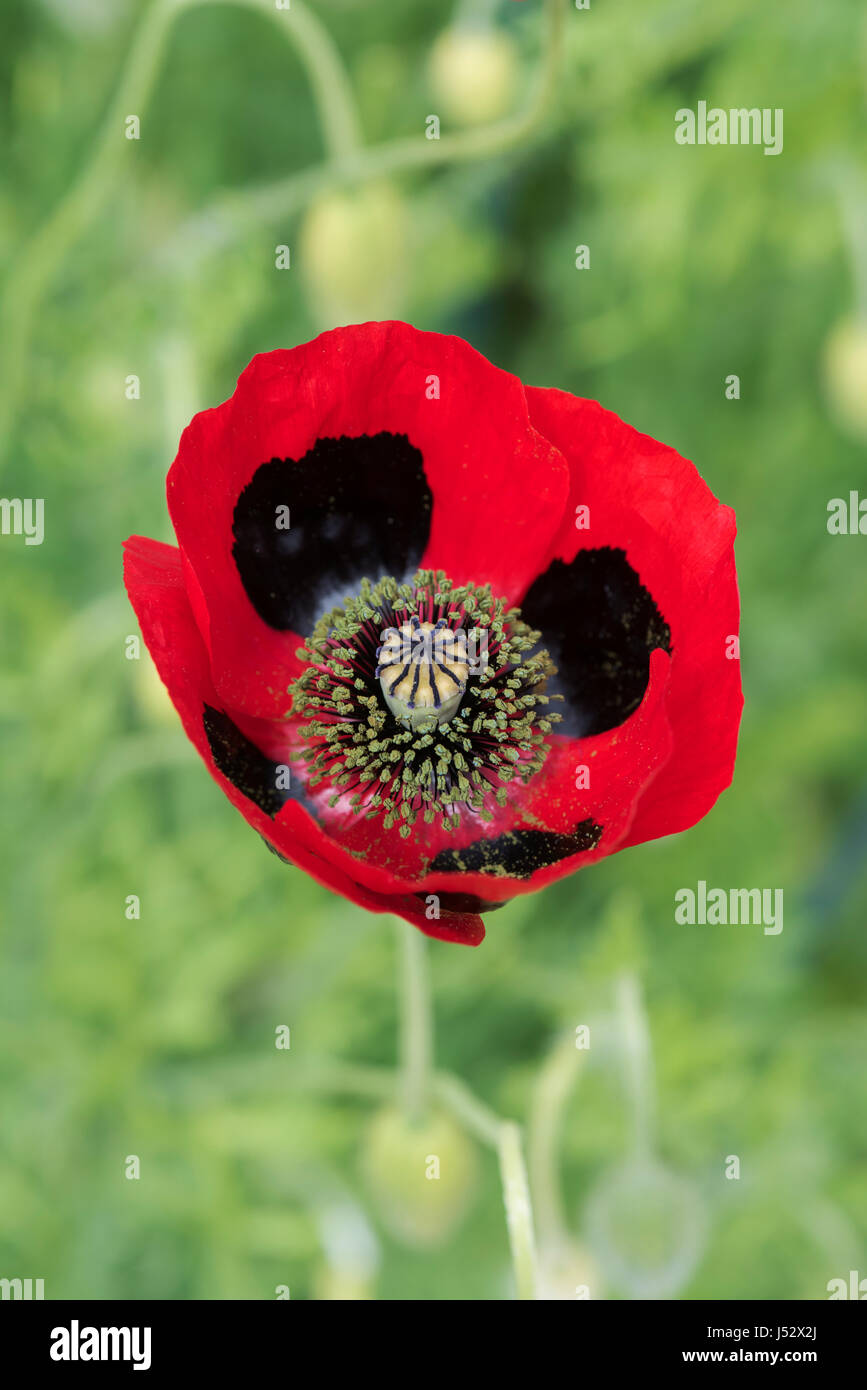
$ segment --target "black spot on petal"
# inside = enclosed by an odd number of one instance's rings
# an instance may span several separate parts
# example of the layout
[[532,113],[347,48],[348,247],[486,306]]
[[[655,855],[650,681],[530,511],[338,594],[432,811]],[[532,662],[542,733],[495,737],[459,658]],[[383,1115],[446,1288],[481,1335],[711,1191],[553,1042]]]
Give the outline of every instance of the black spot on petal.
[[324,611],[358,588],[364,576],[374,582],[388,574],[402,581],[417,569],[429,535],[432,500],[420,453],[404,435],[382,432],[372,436],[321,438],[300,460],[275,458],[261,465],[238,499],[233,516],[233,556],[246,592],[258,614],[273,628],[307,634]]
[[620,725],[640,704],[648,683],[650,653],[658,646],[670,652],[671,632],[653,599],[626,558],[624,550],[606,548],[580,550],[570,564],[556,559],[532,585],[521,606],[523,620],[540,631],[559,671],[549,683],[549,693],[562,694],[566,703],[557,707],[563,716],[556,732],[578,738],[597,734]]
[[312,810],[302,784],[291,774],[289,789],[278,785],[282,779],[277,772],[280,766],[260,751],[241,731],[227,713],[205,704],[203,715],[203,726],[216,768],[237,789],[273,819],[288,800],[297,800]]
[[571,835],[533,829],[510,831],[489,839],[480,839],[461,849],[441,850],[430,865],[429,872],[487,873],[499,877],[528,878],[537,871],[578,853],[596,849],[604,829],[589,818],[577,824]]
[[430,896],[436,896],[441,910],[446,913],[468,913],[479,914],[496,910],[507,905],[507,901],[490,901],[473,894],[453,892],[439,892],[434,895],[427,893],[414,894],[425,904]]

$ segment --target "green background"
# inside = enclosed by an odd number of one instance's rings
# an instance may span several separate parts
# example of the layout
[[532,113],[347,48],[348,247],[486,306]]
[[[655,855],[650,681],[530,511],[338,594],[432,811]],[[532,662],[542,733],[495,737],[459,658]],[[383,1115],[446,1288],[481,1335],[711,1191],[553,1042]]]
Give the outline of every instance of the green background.
[[[504,149],[382,174],[373,161],[352,181],[321,170],[326,151],[306,68],[270,5],[196,5],[176,18],[146,101],[116,87],[147,7],[113,0],[4,0],[0,12],[4,408],[3,496],[45,498],[45,544],[2,536],[2,968],[0,972],[0,1277],[44,1277],[48,1298],[271,1298],[285,1284],[295,1297],[504,1298],[512,1287],[496,1157],[438,1120],[443,1178],[399,1195],[415,1139],[375,1120],[398,1056],[397,930],[278,863],[219,793],[183,736],[148,660],[127,661],[124,640],[137,629],[120,584],[120,544],[130,532],[170,539],[163,480],[187,419],[226,397],[252,354],[305,341],[334,322],[393,316],[461,336],[523,380],[588,395],[695,460],[714,492],[738,511],[745,711],[735,783],[704,822],[688,833],[626,852],[490,917],[481,949],[429,943],[438,1061],[500,1115],[528,1124],[548,1293],[589,1284],[593,1297],[825,1298],[828,1280],[867,1270],[866,937],[865,537],[828,535],[827,502],[867,483],[867,337],[865,293],[867,33],[857,1],[594,0],[586,13],[563,2],[562,72],[543,119]],[[546,31],[540,1],[441,7],[414,1],[321,0],[314,8],[345,61],[370,146],[421,136],[430,112],[460,139],[530,100]],[[676,146],[673,112],[696,103],[784,108],[785,151]],[[785,928],[676,926],[673,893],[697,884],[784,889]],[[656,1165],[639,1177],[629,1159],[645,1112]],[[562,1174],[562,1218],[549,1188],[551,1165]],[[577,1024],[592,1028],[588,1053],[570,1044]],[[316,190],[284,181],[317,165]],[[470,43],[472,80],[459,78],[460,45]],[[141,139],[124,139],[125,115],[141,116]],[[276,245],[291,246],[291,270],[275,270]],[[575,270],[577,244],[591,246],[591,269]],[[291,1026],[291,1050],[273,1046],[279,1024]],[[740,400],[725,399],[728,374],[740,375]],[[140,920],[125,918],[127,895],[140,896]],[[125,1178],[126,1156],[140,1157],[141,1179]],[[141,399],[125,398],[128,375],[140,376]]]

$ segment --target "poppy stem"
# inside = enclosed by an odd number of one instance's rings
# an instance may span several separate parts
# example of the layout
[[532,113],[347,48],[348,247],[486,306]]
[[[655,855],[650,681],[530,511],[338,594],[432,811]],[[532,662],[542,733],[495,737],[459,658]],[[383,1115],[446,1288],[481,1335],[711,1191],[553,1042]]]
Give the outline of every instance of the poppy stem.
[[654,1079],[652,1051],[648,1024],[639,979],[635,972],[625,972],[619,976],[616,984],[618,1021],[621,1029],[625,1080],[632,1118],[634,1152],[641,1156],[649,1156],[653,1148]]
[[295,46],[306,67],[316,102],[318,118],[322,129],[328,157],[339,160],[354,153],[362,144],[358,116],[353,91],[340,54],[327,29],[313,12],[299,0],[292,0],[291,12],[281,13],[272,0],[183,0],[187,5],[223,3],[242,4],[281,24],[282,30]]
[[536,1259],[533,1214],[520,1127],[515,1122],[503,1121],[500,1126],[498,1149],[500,1171],[517,1296],[519,1300],[536,1300]]
[[30,335],[36,312],[67,252],[90,225],[115,186],[131,149],[124,137],[124,121],[131,114],[141,118],[149,102],[175,22],[185,12],[214,3],[241,3],[278,23],[290,43],[294,43],[309,74],[326,145],[326,161],[338,164],[355,156],[362,142],[351,84],[335,44],[317,17],[298,0],[285,12],[275,7],[274,0],[154,0],[143,16],[87,163],[48,217],[27,240],[6,281],[0,312],[0,438],[5,440],[14,421],[14,410],[26,373]]
[[[479,1141],[495,1151],[498,1157],[517,1297],[521,1300],[535,1300],[537,1285],[535,1235],[529,1183],[523,1151],[522,1131],[517,1123],[503,1119],[475,1096],[460,1078],[450,1073],[434,1073],[427,1072],[428,1094],[447,1110]],[[296,1074],[296,1080],[317,1090],[353,1094],[372,1100],[388,1100],[394,1095],[393,1076],[389,1069],[330,1061]],[[402,953],[407,942],[407,936],[402,932],[398,943]],[[425,943],[423,937],[420,943],[424,953]],[[418,935],[416,928],[407,929]]]
[[[513,1121],[501,1120],[476,1102],[459,1082],[442,1099],[459,1103],[456,1108],[464,1112],[462,1118],[497,1150],[504,1205],[518,1300],[535,1300],[537,1281],[535,1238],[532,1205],[520,1126]],[[418,929],[398,919],[397,923],[400,955],[399,996],[401,1003],[400,1049],[403,1101],[409,1123],[418,1123],[422,1118],[432,1090],[441,1091],[433,1072],[433,1021],[427,965],[427,942]]]
[[418,929],[398,919],[399,980],[398,993],[400,1016],[400,1063],[403,1103],[409,1121],[415,1125],[422,1119],[429,1099],[433,1063],[434,1029],[427,964],[427,943]]
[[[362,181],[439,164],[492,157],[521,145],[542,123],[552,103],[563,53],[564,0],[546,0],[547,27],[534,88],[524,110],[478,130],[462,131],[435,142],[419,137],[399,139],[363,150],[351,88],[336,47],[314,16],[297,2],[291,11],[295,26],[283,25],[295,38],[310,73],[327,146],[326,162],[260,188],[220,195],[180,228],[162,252],[171,264],[175,247],[193,245],[202,227],[207,228],[206,244],[233,242],[248,224],[288,216],[323,190],[345,180]],[[0,442],[10,439],[17,405],[26,377],[33,324],[36,314],[69,250],[92,223],[114,187],[123,164],[126,143],[122,137],[124,119],[130,113],[141,116],[149,101],[175,21],[183,13],[212,0],[155,0],[142,19],[87,164],[43,223],[33,233],[7,276],[0,308]],[[242,0],[281,21],[287,16],[261,0]]]
[[543,1253],[563,1240],[567,1230],[559,1168],[560,1140],[566,1106],[587,1054],[577,1048],[574,1034],[569,1030],[556,1042],[542,1067],[534,1086],[528,1138],[529,1160],[539,1239]]

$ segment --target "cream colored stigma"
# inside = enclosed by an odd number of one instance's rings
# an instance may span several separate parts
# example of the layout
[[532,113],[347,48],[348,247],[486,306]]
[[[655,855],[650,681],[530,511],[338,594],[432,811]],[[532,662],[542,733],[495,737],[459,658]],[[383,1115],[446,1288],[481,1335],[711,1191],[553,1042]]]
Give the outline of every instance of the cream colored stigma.
[[414,615],[409,621],[384,633],[377,670],[384,699],[395,718],[406,728],[416,729],[435,718],[438,724],[448,723],[458,711],[465,691],[469,672],[465,635],[451,629],[443,618],[438,623],[424,622]]

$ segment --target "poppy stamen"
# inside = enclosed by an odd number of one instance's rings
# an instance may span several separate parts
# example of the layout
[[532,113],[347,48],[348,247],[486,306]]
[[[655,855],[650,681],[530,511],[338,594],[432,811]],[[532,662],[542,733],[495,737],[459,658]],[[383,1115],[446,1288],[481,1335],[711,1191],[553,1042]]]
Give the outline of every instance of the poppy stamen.
[[345,797],[351,810],[369,817],[382,816],[386,830],[399,823],[400,835],[407,836],[420,813],[429,824],[439,817],[445,828],[456,829],[465,810],[492,820],[495,805],[506,805],[506,786],[515,776],[525,781],[541,768],[548,751],[546,736],[560,716],[542,712],[550,697],[544,694],[545,681],[556,671],[547,652],[538,650],[539,636],[485,586],[455,587],[443,572],[419,571],[411,583],[363,581],[358,595],[323,616],[298,656],[310,664],[291,688],[295,712],[312,718],[301,732],[311,743],[301,756],[308,764],[311,787],[326,779],[336,787],[328,803],[334,807]]

